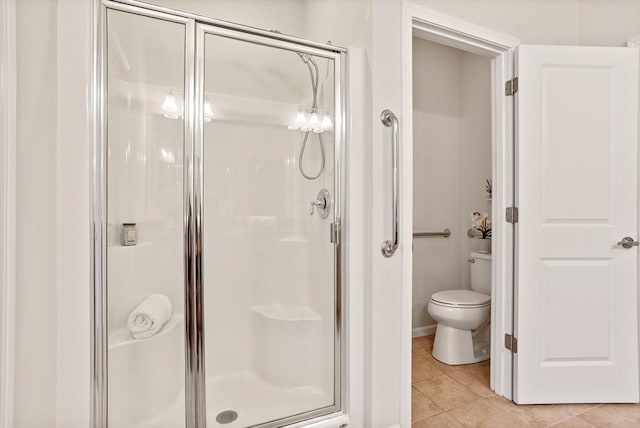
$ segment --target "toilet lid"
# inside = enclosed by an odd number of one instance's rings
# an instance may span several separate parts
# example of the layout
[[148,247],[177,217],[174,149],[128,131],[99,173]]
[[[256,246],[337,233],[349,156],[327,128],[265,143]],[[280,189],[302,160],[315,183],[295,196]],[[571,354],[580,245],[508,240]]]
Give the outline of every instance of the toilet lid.
[[431,300],[438,304],[465,307],[473,307],[490,305],[491,297],[487,295],[470,290],[447,290],[434,293],[431,298]]

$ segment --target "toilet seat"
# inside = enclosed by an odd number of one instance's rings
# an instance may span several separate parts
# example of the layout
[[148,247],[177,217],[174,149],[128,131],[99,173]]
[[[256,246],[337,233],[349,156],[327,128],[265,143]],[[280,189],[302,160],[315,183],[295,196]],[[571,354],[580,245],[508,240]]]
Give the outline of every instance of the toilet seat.
[[490,305],[491,301],[491,297],[487,295],[470,290],[446,290],[444,291],[437,292],[432,295],[431,300],[433,303],[441,306],[461,308],[477,308]]

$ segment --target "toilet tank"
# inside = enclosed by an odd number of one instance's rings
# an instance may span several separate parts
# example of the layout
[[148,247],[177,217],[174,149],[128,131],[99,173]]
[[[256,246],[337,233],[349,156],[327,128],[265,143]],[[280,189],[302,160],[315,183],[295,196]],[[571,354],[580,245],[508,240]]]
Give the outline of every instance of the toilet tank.
[[471,290],[491,296],[491,254],[487,254],[475,252],[471,252],[470,262]]

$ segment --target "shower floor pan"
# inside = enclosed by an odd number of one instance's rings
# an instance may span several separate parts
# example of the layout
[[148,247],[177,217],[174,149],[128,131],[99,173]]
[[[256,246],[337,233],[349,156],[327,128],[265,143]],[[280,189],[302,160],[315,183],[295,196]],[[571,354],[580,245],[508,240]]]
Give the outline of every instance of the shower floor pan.
[[[324,407],[332,404],[332,397],[316,387],[285,388],[267,382],[253,372],[240,372],[223,376],[211,377],[207,379],[207,428],[217,428],[226,427],[233,428],[248,427]],[[139,424],[137,428],[160,428],[184,426],[184,397],[182,393],[174,404],[166,410],[151,420]],[[232,411],[237,413],[237,417],[233,422],[225,423],[216,422],[216,418],[221,412]]]

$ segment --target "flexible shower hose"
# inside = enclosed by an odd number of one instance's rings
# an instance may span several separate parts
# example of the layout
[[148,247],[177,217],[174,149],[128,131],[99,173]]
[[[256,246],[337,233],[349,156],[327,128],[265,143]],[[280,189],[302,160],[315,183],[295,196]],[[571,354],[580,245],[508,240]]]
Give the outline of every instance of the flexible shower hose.
[[[324,171],[325,167],[325,152],[323,138],[321,133],[318,133],[318,140],[320,145],[321,155],[321,166],[319,172],[315,175],[309,175],[304,171],[303,162],[304,155],[309,138],[309,134],[313,131],[306,131],[303,140],[301,148],[299,153],[298,160],[299,171],[304,178],[308,180],[314,180],[320,177]],[[298,54],[302,60],[307,65],[310,74],[313,97],[312,110],[312,114],[317,112],[317,97],[319,73],[316,61],[310,56],[306,54]],[[310,62],[313,66],[313,69],[310,64]]]
[[309,135],[311,131],[306,131],[299,154],[298,160],[299,170],[303,177],[309,180],[314,180],[320,177],[323,172],[325,168],[325,152],[322,134],[318,134],[319,141],[321,153],[321,166],[319,171],[316,175],[312,176],[306,174],[303,167],[302,162],[304,156],[306,145],[308,141]]

